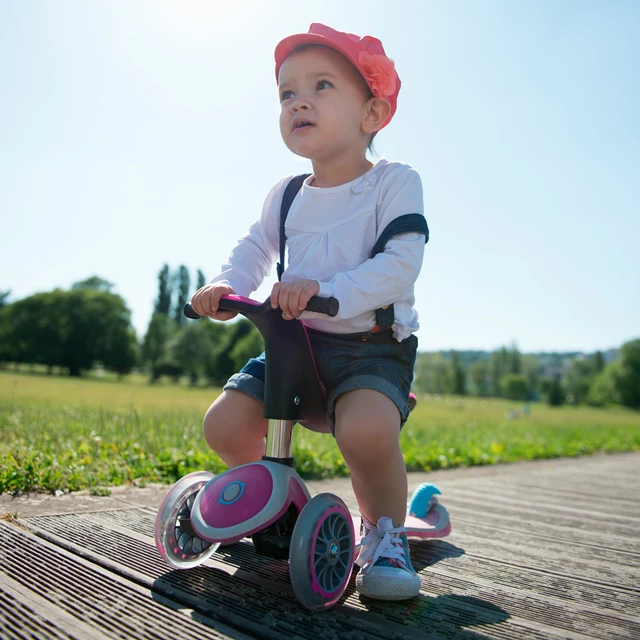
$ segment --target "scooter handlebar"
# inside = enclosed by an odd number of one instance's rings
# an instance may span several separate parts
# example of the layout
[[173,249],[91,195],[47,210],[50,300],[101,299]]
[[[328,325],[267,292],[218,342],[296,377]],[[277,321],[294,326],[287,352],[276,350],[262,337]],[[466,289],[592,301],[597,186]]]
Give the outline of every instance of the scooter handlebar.
[[[339,303],[337,299],[333,297],[326,297],[314,296],[308,302],[305,310],[312,312],[324,314],[334,318],[337,314],[339,309]],[[254,303],[238,300],[237,297],[230,297],[224,296],[220,298],[219,309],[226,311],[235,311],[241,313],[250,309],[256,309],[257,306],[261,307],[270,306],[270,300],[265,301],[261,306]],[[183,314],[190,319],[198,319],[201,317],[194,311],[188,302],[184,308]]]

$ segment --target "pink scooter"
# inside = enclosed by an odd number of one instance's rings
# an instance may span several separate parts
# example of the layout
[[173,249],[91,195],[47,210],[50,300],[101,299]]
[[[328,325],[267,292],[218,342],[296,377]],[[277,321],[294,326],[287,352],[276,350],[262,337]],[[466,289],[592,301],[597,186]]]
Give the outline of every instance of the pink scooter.
[[[280,311],[271,308],[270,299],[262,303],[233,295],[221,298],[220,309],[241,313],[253,322],[264,338],[266,361],[264,416],[269,420],[265,455],[261,461],[236,467],[216,476],[210,472],[200,471],[186,475],[169,490],[157,514],[155,530],[156,545],[161,555],[170,566],[181,570],[201,565],[223,544],[229,544],[251,535],[256,552],[262,555],[289,560],[291,582],[296,596],[305,607],[315,611],[329,608],[339,601],[349,581],[353,569],[356,544],[359,540],[354,528],[354,519],[342,499],[330,493],[321,493],[312,498],[303,481],[293,468],[292,447],[292,429],[296,421],[313,431],[330,432],[324,413],[324,390],[317,374],[305,327],[299,320],[284,321]],[[448,512],[437,500],[438,489],[426,483],[415,491],[409,506],[406,526],[410,537],[439,538],[448,535],[450,528]],[[308,310],[335,316],[339,310],[336,299],[315,297],[307,305]],[[185,314],[193,319],[198,317],[187,304]]]

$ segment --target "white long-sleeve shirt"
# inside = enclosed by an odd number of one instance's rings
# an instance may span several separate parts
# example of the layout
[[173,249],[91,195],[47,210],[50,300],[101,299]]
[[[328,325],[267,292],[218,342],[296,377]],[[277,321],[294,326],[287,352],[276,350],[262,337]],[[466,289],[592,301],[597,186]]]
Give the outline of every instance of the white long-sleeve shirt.
[[[393,336],[401,342],[419,328],[418,316],[414,306],[414,284],[421,269],[425,244],[424,234],[406,233],[393,237],[382,252],[371,259],[370,254],[377,239],[389,223],[400,216],[412,213],[424,214],[422,187],[418,173],[407,164],[380,160],[374,167],[354,181],[334,187],[324,188],[309,186],[310,178],[306,180],[292,204],[285,225],[289,260],[282,277],[283,283],[303,278],[319,281],[319,295],[336,297],[340,305],[338,316],[333,317],[304,311],[301,318],[308,327],[332,333],[368,332],[375,326],[375,309],[394,303],[395,317]],[[280,208],[285,189],[292,176],[287,176],[272,188],[265,201],[261,217],[239,242],[217,276],[210,282],[227,284],[239,295],[248,296],[259,287],[279,257]]]

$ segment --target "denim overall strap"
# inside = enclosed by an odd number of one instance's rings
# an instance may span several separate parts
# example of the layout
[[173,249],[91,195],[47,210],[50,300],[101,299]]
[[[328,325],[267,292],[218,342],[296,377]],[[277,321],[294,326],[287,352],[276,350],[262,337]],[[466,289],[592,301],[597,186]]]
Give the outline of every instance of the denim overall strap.
[[285,189],[283,196],[280,213],[279,245],[280,255],[280,260],[277,265],[277,274],[279,282],[285,269],[285,248],[286,244],[285,223],[290,208],[305,179],[312,174],[302,174],[292,178]]
[[[424,216],[420,214],[413,213],[400,216],[389,223],[377,240],[371,253],[370,258],[384,251],[387,242],[394,236],[411,232],[422,233],[425,237],[425,245],[429,239],[429,232],[426,220]],[[372,333],[377,333],[391,328],[395,320],[394,308],[393,304],[375,310],[376,316],[376,324],[372,330]]]

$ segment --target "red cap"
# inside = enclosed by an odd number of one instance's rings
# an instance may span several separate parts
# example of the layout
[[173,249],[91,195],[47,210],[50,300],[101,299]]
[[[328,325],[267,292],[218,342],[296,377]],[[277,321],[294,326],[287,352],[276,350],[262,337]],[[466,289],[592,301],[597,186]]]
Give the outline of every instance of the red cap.
[[337,51],[350,61],[364,78],[374,96],[387,101],[391,105],[390,115],[383,124],[381,128],[387,125],[395,113],[397,105],[397,97],[400,89],[401,83],[392,60],[387,57],[381,42],[377,39],[371,36],[360,37],[356,35],[338,31],[319,23],[312,23],[308,33],[292,35],[284,39],[275,47],[275,71],[277,80],[281,65],[297,46],[308,44],[324,45]]

